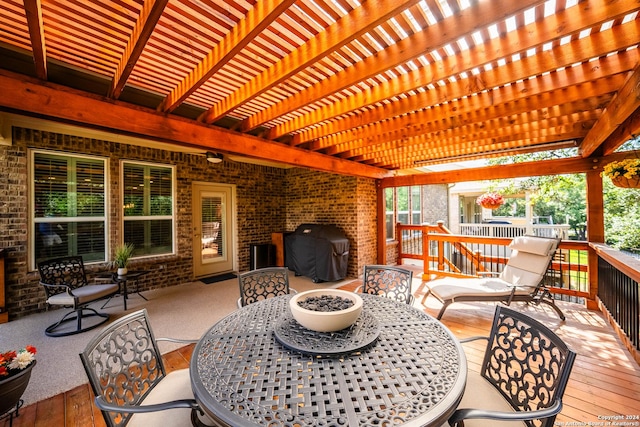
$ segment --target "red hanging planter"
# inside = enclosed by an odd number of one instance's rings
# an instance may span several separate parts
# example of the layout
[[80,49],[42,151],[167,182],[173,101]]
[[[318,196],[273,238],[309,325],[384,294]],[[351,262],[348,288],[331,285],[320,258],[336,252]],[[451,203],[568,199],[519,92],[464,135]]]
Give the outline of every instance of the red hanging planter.
[[476,203],[484,208],[493,210],[499,208],[503,203],[504,205],[504,200],[503,196],[497,193],[486,193],[476,198]]

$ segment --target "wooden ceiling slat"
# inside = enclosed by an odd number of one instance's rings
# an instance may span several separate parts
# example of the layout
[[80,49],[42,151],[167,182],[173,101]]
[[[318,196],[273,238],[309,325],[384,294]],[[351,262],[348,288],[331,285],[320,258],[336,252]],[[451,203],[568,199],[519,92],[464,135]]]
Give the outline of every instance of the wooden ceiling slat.
[[274,20],[296,0],[270,0],[268,1],[260,2],[256,8],[250,10],[243,21],[232,29],[218,45],[194,68],[162,102],[158,107],[159,111],[170,112],[174,109],[192,93],[221,68],[235,55],[251,42]]
[[[566,116],[594,111],[601,112],[602,107],[609,101],[616,86],[609,84],[594,84],[596,88],[606,92],[601,95],[593,95],[589,98],[583,98],[582,94],[573,92],[573,96],[580,99],[566,99],[567,93],[561,89],[540,95],[536,95],[488,108],[481,108],[481,103],[479,97],[474,97],[409,114],[390,120],[352,129],[351,131],[334,134],[306,144],[306,148],[312,151],[322,150],[335,146],[339,153],[340,147],[359,140],[369,144],[376,141],[397,139],[388,135],[401,133],[405,137],[416,136],[426,132],[433,132],[450,128],[493,121],[497,119],[511,118],[527,115],[531,121],[541,120],[551,117]],[[562,100],[563,104],[558,105],[558,100]],[[619,81],[624,77],[619,76]]]
[[[424,143],[420,141],[431,141],[446,140],[447,138],[474,139],[500,138],[506,135],[521,133],[525,130],[532,131],[539,131],[546,128],[555,128],[563,125],[589,122],[594,123],[601,116],[601,110],[591,110],[587,112],[577,113],[571,112],[567,114],[559,108],[549,112],[548,110],[544,117],[536,117],[531,113],[525,113],[483,121],[476,121],[469,124],[453,126],[452,122],[444,123],[430,123],[421,128],[419,132],[413,132],[409,134],[399,131],[392,133],[385,132],[378,135],[370,134],[365,138],[329,147],[322,152],[332,155],[355,150],[367,150],[384,143],[403,140],[408,143]],[[478,135],[491,135],[482,137]],[[562,114],[557,116],[552,114]],[[446,123],[450,127],[445,127]]]
[[495,10],[501,10],[500,15],[508,16],[523,9],[528,5],[535,4],[535,0],[495,0],[491,2],[482,2],[460,14],[442,21],[436,26],[426,28],[424,32],[415,34],[390,47],[378,55],[364,59],[343,72],[335,75],[318,85],[297,94],[287,101],[277,104],[255,116],[244,120],[242,130],[250,130],[267,122],[310,103],[355,84],[360,81],[383,72],[388,69],[416,58],[432,48],[455,40],[464,35],[471,23],[482,26],[493,22],[496,18]]
[[346,20],[340,20],[315,37],[309,40],[303,49],[296,49],[277,63],[253,79],[228,97],[224,102],[214,106],[201,116],[200,120],[206,123],[211,123],[219,119],[242,104],[280,84],[293,75],[308,67],[313,63],[320,60],[336,49],[364,33],[370,28],[398,13],[409,4],[414,4],[416,0],[399,2],[391,0],[380,4],[366,2],[363,6],[354,10]]
[[[510,101],[539,93],[585,82],[585,73],[589,74],[591,80],[631,69],[638,62],[638,53],[636,48],[632,50],[612,57],[608,57],[585,64],[580,67],[583,71],[580,78],[576,77],[577,67],[555,72],[553,79],[546,75],[533,80],[517,83],[507,88],[501,88],[491,91],[491,106],[500,103],[499,99]],[[440,88],[433,90],[419,93],[415,96],[398,101],[389,106],[378,107],[358,114],[356,118],[343,118],[315,128],[308,132],[301,134],[300,140],[304,141],[347,130],[356,127],[376,122],[416,111],[429,106],[437,105],[448,98],[456,99],[462,98],[468,90],[468,86],[460,82],[456,84],[450,84],[446,92]],[[583,93],[578,96],[587,97],[588,93]]]
[[[533,31],[529,25],[504,38],[512,41],[500,45],[509,46],[505,49],[490,44],[481,48],[473,48],[458,55],[419,69],[380,86],[375,86],[359,95],[359,99],[350,99],[348,104],[335,104],[320,111],[310,113],[307,118],[295,122],[301,128],[354,111],[368,103],[374,103],[388,97],[424,86],[434,81],[444,80],[452,77],[451,70],[455,73],[468,72],[477,64],[486,64],[534,47],[541,47],[540,39],[528,37]],[[551,52],[524,59],[508,67],[497,67],[474,80],[482,82],[482,86],[472,87],[461,92],[449,91],[449,99],[455,98],[484,89],[495,87],[576,63],[583,57],[592,58],[625,48],[636,43],[640,38],[640,22],[636,20],[622,26],[615,27],[609,32],[596,34],[590,39],[576,40],[571,45],[558,46]],[[564,15],[558,14],[558,22],[553,22],[570,33],[582,30],[583,26],[574,27],[568,23],[578,22],[589,27],[599,24],[608,17],[598,8],[586,8],[591,19],[578,19],[573,11]],[[286,134],[298,131],[297,127],[286,123],[281,126],[272,128],[267,136],[271,139],[276,139]],[[558,33],[557,25],[550,25],[547,33],[561,36],[568,33]],[[619,13],[627,13],[629,9],[621,9]],[[305,142],[301,138],[297,138],[297,142]],[[528,70],[523,66],[530,63]],[[424,108],[429,105],[423,105],[419,108]],[[593,9],[600,13],[592,13]]]
[[443,156],[452,156],[451,149],[463,150],[465,152],[484,152],[495,150],[525,147],[534,143],[547,143],[559,140],[582,139],[593,125],[595,119],[553,126],[552,122],[544,129],[515,129],[512,133],[506,134],[497,130],[492,130],[481,132],[465,133],[457,131],[439,132],[400,140],[390,141],[366,147],[353,149],[342,153],[325,152],[330,155],[340,154],[344,158],[359,156],[363,158],[386,158],[389,152],[395,152],[399,147],[407,150],[405,155],[410,161],[427,153],[435,158]]

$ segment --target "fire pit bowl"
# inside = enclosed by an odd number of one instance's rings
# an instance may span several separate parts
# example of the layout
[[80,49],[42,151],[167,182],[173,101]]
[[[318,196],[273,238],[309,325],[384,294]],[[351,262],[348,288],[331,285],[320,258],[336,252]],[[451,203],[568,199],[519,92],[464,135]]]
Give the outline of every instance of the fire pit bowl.
[[[338,331],[351,326],[355,322],[362,312],[363,304],[362,298],[357,294],[353,292],[335,289],[317,289],[294,294],[290,300],[290,309],[293,316],[296,321],[303,326],[308,329],[319,332],[329,332]],[[308,309],[300,306],[298,302],[309,303],[309,298],[319,298],[330,306],[338,302],[338,297],[352,301],[354,303],[350,307],[342,309],[335,309],[328,311],[317,311],[317,309]]]

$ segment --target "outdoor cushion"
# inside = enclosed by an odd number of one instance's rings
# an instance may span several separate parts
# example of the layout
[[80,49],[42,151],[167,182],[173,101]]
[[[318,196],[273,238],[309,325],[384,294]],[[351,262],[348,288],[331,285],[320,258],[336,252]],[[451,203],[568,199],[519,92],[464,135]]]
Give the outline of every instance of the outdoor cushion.
[[[483,297],[489,295],[496,296],[506,296],[512,293],[513,287],[507,282],[498,278],[460,278],[444,278],[432,281],[428,283],[431,293],[435,296],[444,300],[455,299],[460,296],[476,296]],[[532,290],[528,288],[516,287],[516,294],[528,294]]]
[[556,243],[551,239],[541,238],[534,236],[520,236],[513,239],[509,246],[511,249],[545,256],[549,255],[551,250],[555,247]]
[[[169,373],[154,387],[140,405],[161,404],[170,401],[185,399],[193,399],[190,378],[188,369],[181,369]],[[190,417],[191,409],[185,408],[176,408],[153,412],[133,414],[126,427],[172,426],[181,427],[179,426],[191,427]],[[206,425],[216,425],[208,418],[205,416],[198,418]]]
[[74,297],[78,298],[78,304],[80,305],[106,297],[111,295],[119,289],[119,284],[97,284],[95,285],[90,285],[77,288],[72,291],[74,296],[67,294],[66,292],[50,296],[47,300],[47,303],[53,305],[65,305],[72,306],[75,304]]

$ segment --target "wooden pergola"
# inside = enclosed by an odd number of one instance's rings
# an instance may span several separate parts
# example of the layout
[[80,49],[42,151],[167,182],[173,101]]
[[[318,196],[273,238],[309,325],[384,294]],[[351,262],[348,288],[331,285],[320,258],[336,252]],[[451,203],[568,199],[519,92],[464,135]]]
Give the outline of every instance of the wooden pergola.
[[[0,0],[0,108],[169,143],[175,150],[200,153],[209,151],[381,180],[379,188],[587,171],[590,241],[603,242],[601,166],[623,155],[613,152],[640,129],[640,5],[637,1],[507,0],[396,0],[359,2],[355,0],[221,0],[194,2],[187,0],[98,0],[92,1]],[[421,168],[433,164],[577,146],[576,158],[513,166],[434,172]]]

